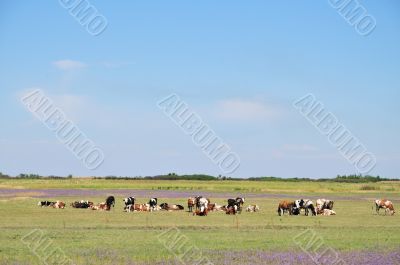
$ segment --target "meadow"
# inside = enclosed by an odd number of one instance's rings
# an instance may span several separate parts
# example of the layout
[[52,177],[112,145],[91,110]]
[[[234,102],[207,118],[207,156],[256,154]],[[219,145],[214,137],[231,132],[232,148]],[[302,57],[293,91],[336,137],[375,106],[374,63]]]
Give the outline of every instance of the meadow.
[[[1,214],[0,231],[0,264],[44,264],[43,255],[37,255],[22,239],[37,228],[52,242],[52,247],[58,248],[75,264],[180,264],[179,250],[169,248],[167,243],[163,241],[163,235],[169,231],[177,231],[185,240],[185,245],[195,247],[197,255],[205,257],[214,264],[313,264],[311,253],[318,252],[314,244],[307,253],[301,246],[307,246],[310,234],[316,235],[325,247],[331,248],[348,264],[400,264],[400,218],[397,213],[393,216],[376,215],[372,206],[375,198],[386,197],[398,205],[400,201],[400,182],[383,182],[358,184],[325,182],[296,182],[274,181],[269,182],[247,181],[182,181],[75,179],[0,179],[0,208]],[[225,204],[227,198],[239,195],[247,197],[245,205],[258,204],[262,210],[257,213],[244,213],[234,216],[229,216],[222,212],[214,212],[205,217],[194,216],[186,211],[176,212],[123,212],[123,197],[135,195],[140,203],[146,203],[150,197],[158,196],[160,202],[176,203],[186,206],[187,196],[206,194],[214,203]],[[278,216],[276,211],[278,202],[283,199],[296,199],[305,197],[313,199],[321,197],[335,200],[336,216]],[[109,195],[116,196],[116,205],[110,212],[68,208],[62,209],[42,208],[36,205],[39,200],[61,200],[67,203],[82,199],[101,202]],[[185,264],[196,264],[189,259]],[[297,242],[303,240],[302,245]]]

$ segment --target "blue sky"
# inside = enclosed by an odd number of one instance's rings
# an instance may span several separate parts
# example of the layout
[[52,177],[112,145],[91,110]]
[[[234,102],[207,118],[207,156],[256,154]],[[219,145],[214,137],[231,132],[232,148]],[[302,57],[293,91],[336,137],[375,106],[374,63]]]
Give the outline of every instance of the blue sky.
[[[72,175],[80,176],[103,175],[153,175],[171,172],[190,173],[222,174],[219,168],[157,106],[158,101],[175,92],[240,156],[241,166],[230,176],[237,177],[272,176],[283,177],[329,177],[357,172],[354,166],[291,105],[294,101],[308,93],[314,94],[377,158],[376,167],[369,173],[398,178],[400,161],[399,119],[400,71],[400,4],[396,1],[358,1],[376,21],[376,29],[367,36],[362,36],[326,1],[203,1],[195,3],[186,1],[89,1],[107,20],[108,26],[99,36],[93,36],[57,1],[8,1],[0,2],[0,119],[2,126],[0,137],[0,171],[15,175],[23,172],[47,175]],[[40,88],[92,140],[105,152],[105,162],[95,171],[89,170],[36,118],[20,102],[21,95],[34,88]]]

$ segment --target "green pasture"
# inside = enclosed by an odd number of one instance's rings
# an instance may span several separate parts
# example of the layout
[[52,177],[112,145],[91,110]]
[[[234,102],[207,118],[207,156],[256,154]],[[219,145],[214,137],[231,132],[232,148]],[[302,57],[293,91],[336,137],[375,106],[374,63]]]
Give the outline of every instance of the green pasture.
[[[393,216],[376,215],[372,206],[374,198],[386,197],[394,201],[396,206],[400,200],[400,182],[386,182],[354,184],[323,182],[295,182],[209,181],[102,180],[85,179],[52,180],[0,179],[0,190],[11,189],[18,189],[18,196],[0,196],[0,264],[44,264],[20,239],[39,228],[51,242],[76,264],[127,264],[164,262],[175,258],[158,237],[172,228],[176,229],[194,246],[204,253],[213,253],[217,251],[249,251],[260,250],[298,252],[303,251],[294,243],[294,238],[308,229],[315,232],[326,245],[342,252],[365,250],[397,251],[400,244],[400,215],[397,213]],[[30,189],[132,189],[133,196],[136,189],[161,190],[188,190],[200,195],[202,191],[215,192],[216,197],[210,197],[211,201],[220,204],[225,204],[227,198],[220,197],[217,192],[271,194],[272,198],[263,198],[247,199],[245,206],[249,204],[258,204],[262,210],[257,213],[244,213],[234,216],[229,216],[222,212],[212,212],[206,217],[194,216],[186,211],[174,212],[141,212],[129,213],[123,212],[122,197],[116,197],[116,206],[110,212],[68,208],[64,209],[42,208],[36,205],[39,199],[33,198]],[[308,195],[321,194],[324,198],[335,197],[335,206],[336,216],[278,216],[276,210],[283,193],[295,199]],[[89,198],[71,197],[45,198],[51,200],[62,200],[68,204],[74,200],[89,199],[97,203],[104,201],[105,196]],[[159,198],[159,203],[164,202],[186,205],[187,198]],[[138,203],[146,203],[149,198],[138,198]]]
[[309,193],[324,194],[328,193],[346,194],[350,192],[356,194],[368,194],[372,193],[379,194],[398,194],[400,190],[400,181],[385,181],[373,183],[350,183],[328,182],[306,181],[293,182],[279,181],[237,181],[233,180],[219,181],[203,181],[175,180],[171,181],[167,180],[127,180],[123,179],[119,180],[98,179],[86,178],[73,178],[71,179],[0,179],[0,189],[8,189],[12,188],[25,189],[134,189],[190,191],[230,192],[245,193],[279,193],[290,194]]
[[[22,243],[21,238],[34,229],[40,229],[77,264],[125,264],[131,261],[152,262],[174,258],[158,239],[159,235],[170,228],[177,228],[194,245],[205,252],[217,250],[256,250],[301,251],[292,240],[295,236],[310,228],[320,236],[326,244],[339,251],[346,251],[372,249],[383,249],[388,250],[398,248],[400,240],[400,220],[399,215],[392,216],[374,215],[371,201],[363,200],[350,201],[344,200],[335,202],[336,216],[287,216],[279,217],[276,212],[277,199],[255,199],[249,202],[258,204],[262,210],[258,213],[243,213],[236,216],[229,216],[222,212],[214,212],[205,217],[198,217],[186,212],[144,212],[126,213],[122,211],[122,201],[117,199],[116,207],[109,212],[70,208],[62,209],[42,208],[36,205],[38,199],[26,198],[14,198],[0,201],[0,209],[2,213],[0,228],[0,259],[3,264],[40,264],[40,260]],[[185,205],[186,199],[164,199],[159,200]],[[65,197],[59,199],[69,202],[79,198]],[[226,200],[222,198],[211,198],[216,202],[222,204]],[[105,199],[100,198],[90,198],[97,203]],[[147,200],[138,198],[143,202]]]

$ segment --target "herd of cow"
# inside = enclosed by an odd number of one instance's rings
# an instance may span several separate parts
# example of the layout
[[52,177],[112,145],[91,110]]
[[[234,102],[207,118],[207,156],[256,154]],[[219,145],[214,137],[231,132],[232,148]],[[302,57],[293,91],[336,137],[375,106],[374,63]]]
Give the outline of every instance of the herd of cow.
[[[321,215],[327,216],[332,215],[336,215],[336,213],[333,209],[334,201],[325,199],[318,199],[315,206],[312,200],[304,199],[300,199],[293,201],[281,201],[278,206],[278,215],[281,216],[287,213],[290,215],[299,215],[303,209],[306,216],[311,213],[312,216]],[[217,211],[222,211],[229,215],[234,215],[241,212],[245,201],[245,198],[228,199],[226,205],[219,205],[216,203],[211,203],[210,199],[200,196],[188,198],[187,205],[188,211],[198,216],[207,216],[208,212]],[[149,212],[162,210],[171,211],[179,211],[184,210],[184,206],[177,204],[160,203],[159,206],[157,198],[151,198],[148,203],[142,204],[137,204],[135,197],[128,197],[123,199],[124,205],[124,211],[128,212],[147,211]],[[71,203],[70,206],[74,208],[82,208],[96,210],[103,210],[108,211],[115,206],[115,200],[114,196],[108,196],[104,202],[95,205],[93,202],[81,200]],[[392,202],[383,198],[382,200],[375,200],[374,202],[377,214],[379,214],[379,209],[384,209],[386,214],[394,215],[395,212],[394,207]],[[40,201],[37,205],[44,207],[50,207],[64,209],[65,207],[65,203],[60,201],[53,202],[47,201]],[[258,212],[260,209],[258,205],[252,204],[246,208],[246,212]]]

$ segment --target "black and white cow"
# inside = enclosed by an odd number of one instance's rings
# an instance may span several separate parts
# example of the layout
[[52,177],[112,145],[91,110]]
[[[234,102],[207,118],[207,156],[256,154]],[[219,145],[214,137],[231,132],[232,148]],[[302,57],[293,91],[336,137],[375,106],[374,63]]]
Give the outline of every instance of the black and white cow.
[[157,198],[150,198],[149,203],[148,203],[150,206],[150,211],[158,210],[157,209]]
[[308,216],[310,210],[313,216],[315,216],[317,215],[317,212],[312,201],[307,199],[299,199],[301,200],[297,200],[293,203],[295,203],[296,208],[300,209],[304,209],[305,211],[305,215]]
[[241,213],[243,204],[244,204],[245,200],[245,198],[239,198],[239,197],[235,199],[228,199],[228,208],[233,206],[237,206],[237,212]]
[[200,208],[200,199],[204,198],[202,197],[204,196],[197,196],[195,197],[194,198],[195,210],[201,209]]
[[130,205],[135,204],[135,198],[133,197],[127,197],[123,199],[123,202],[125,203],[125,207],[126,206]]
[[47,201],[39,201],[38,204],[38,206],[45,207],[52,206],[56,203],[55,202]]

